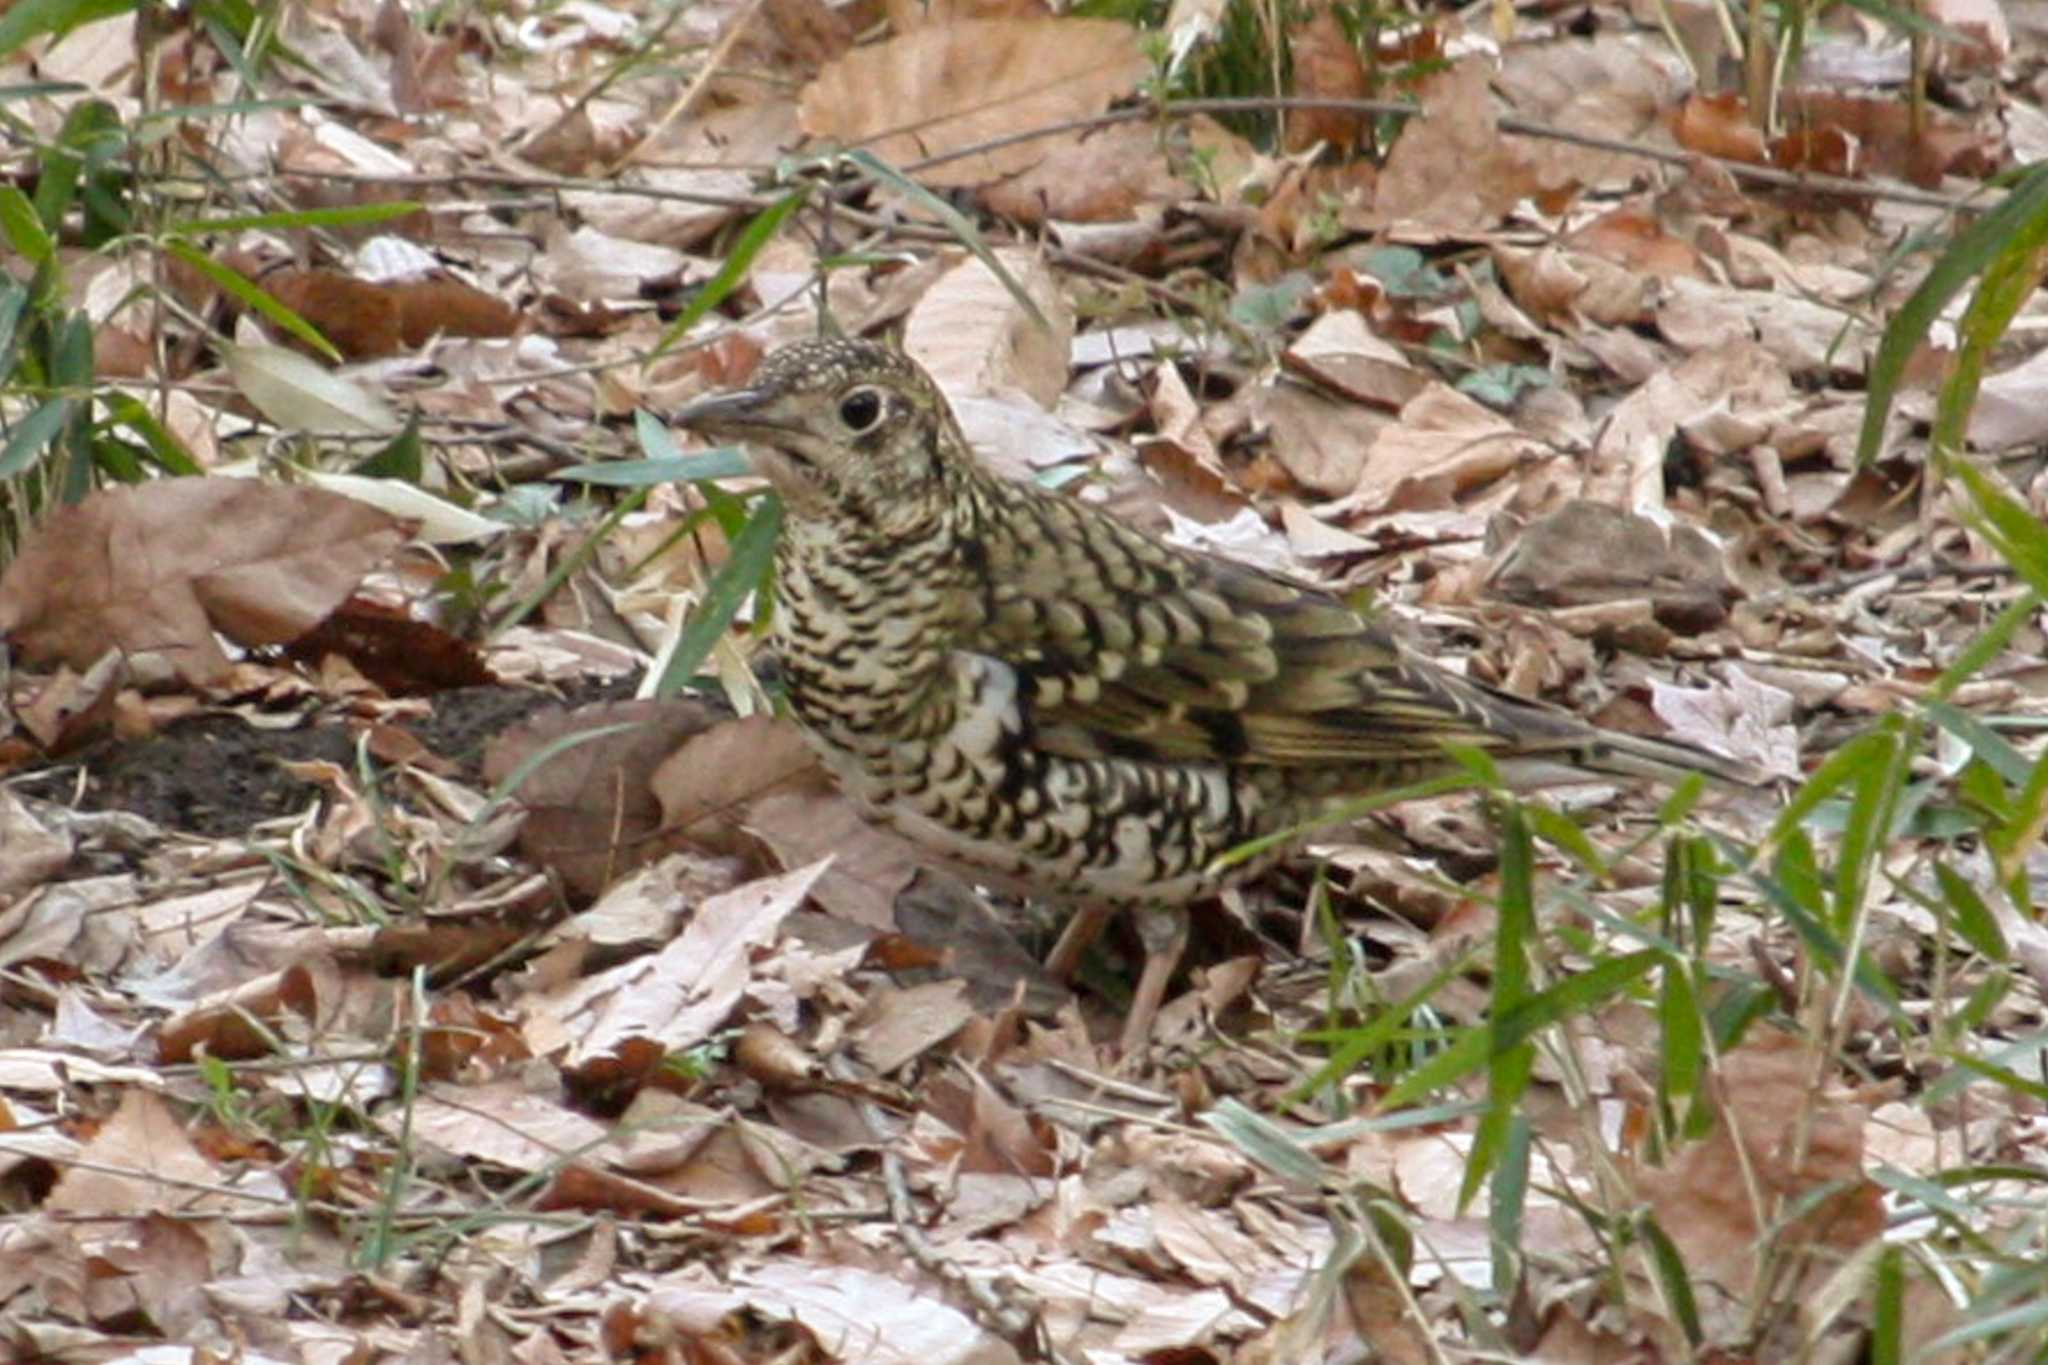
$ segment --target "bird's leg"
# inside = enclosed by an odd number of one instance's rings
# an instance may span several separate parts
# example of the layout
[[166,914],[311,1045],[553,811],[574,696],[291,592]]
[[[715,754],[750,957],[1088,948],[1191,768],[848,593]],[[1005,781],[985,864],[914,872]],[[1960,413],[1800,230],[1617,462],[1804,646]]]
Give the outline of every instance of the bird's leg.
[[[1182,909],[1136,911],[1139,934],[1145,950],[1145,960],[1133,995],[1120,1041],[1121,1053],[1128,1060],[1148,1043],[1153,1024],[1173,974],[1183,956],[1189,937],[1189,919]],[[1115,908],[1096,901],[1083,904],[1068,922],[1045,963],[1048,973],[1064,982],[1072,979],[1084,955],[1116,912]]]
[[1070,918],[1045,963],[1046,970],[1054,979],[1064,982],[1072,980],[1085,953],[1100,935],[1115,913],[1114,907],[1091,901],[1082,905]]
[[1189,918],[1183,908],[1138,911],[1138,930],[1147,955],[1133,996],[1120,1044],[1122,1056],[1128,1062],[1149,1042],[1158,1009],[1163,1002],[1168,985],[1184,953],[1189,939]]

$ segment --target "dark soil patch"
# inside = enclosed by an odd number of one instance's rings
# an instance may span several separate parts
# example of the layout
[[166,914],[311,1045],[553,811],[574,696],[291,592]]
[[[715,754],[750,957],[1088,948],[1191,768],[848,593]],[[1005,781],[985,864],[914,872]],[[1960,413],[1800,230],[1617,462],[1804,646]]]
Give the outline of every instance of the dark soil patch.
[[[103,744],[68,762],[19,775],[11,784],[26,794],[88,810],[131,811],[160,826],[210,838],[245,834],[254,824],[300,813],[323,796],[325,788],[290,773],[286,764],[321,759],[353,771],[357,762],[357,731],[345,722],[317,715],[287,729],[259,727],[233,712],[190,717],[137,744]],[[539,709],[630,696],[635,679],[570,686],[562,695],[514,686],[478,686],[435,694],[432,717],[404,726],[431,751],[457,765],[468,780],[477,780],[485,741]]]

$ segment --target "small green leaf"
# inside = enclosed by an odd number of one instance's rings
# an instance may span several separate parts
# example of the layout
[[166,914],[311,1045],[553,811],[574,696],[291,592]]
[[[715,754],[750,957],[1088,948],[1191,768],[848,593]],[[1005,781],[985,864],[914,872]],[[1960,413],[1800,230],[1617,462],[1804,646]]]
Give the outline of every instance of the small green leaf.
[[2008,961],[2009,947],[1995,916],[1973,885],[1944,862],[1935,864],[1935,873],[1951,915],[1951,925],[1970,947],[1992,963]]
[[255,229],[298,229],[328,227],[347,227],[377,224],[423,211],[425,205],[416,201],[386,201],[369,204],[180,220],[167,224],[166,231],[183,235],[195,235]]
[[51,259],[55,249],[54,240],[45,227],[34,203],[20,189],[10,186],[0,186],[0,231],[16,252],[32,265],[39,265]]
[[1279,1178],[1309,1190],[1319,1190],[1330,1175],[1322,1160],[1286,1129],[1234,1099],[1225,1099],[1199,1116],[1201,1123],[1225,1138],[1251,1159]]
[[361,477],[394,480],[414,485],[419,484],[423,475],[424,453],[420,432],[420,414],[415,410],[409,414],[404,429],[389,443],[356,464],[350,472]]
[[1857,454],[1860,463],[1876,457],[1886,421],[1910,357],[1951,300],[1976,275],[2012,243],[2032,238],[2048,209],[2048,165],[2037,164],[2024,173],[2005,200],[1956,237],[1887,325],[1867,377],[1868,396]]
[[67,397],[53,397],[46,400],[13,428],[0,452],[0,479],[11,478],[29,468],[64,427],[74,408],[74,400]]
[[1930,719],[1965,742],[1975,756],[2008,782],[2019,785],[2027,781],[2033,765],[2022,753],[1982,720],[1943,701],[1925,703],[1924,710]]
[[553,472],[549,478],[614,487],[644,487],[743,476],[753,472],[751,462],[738,447],[720,447],[711,450],[685,455],[637,460],[605,461],[573,466]]
[[107,396],[108,410],[107,424],[111,426],[127,426],[141,437],[149,450],[152,461],[167,474],[188,477],[201,475],[205,472],[179,439],[172,434],[138,398],[127,394],[113,394]]
[[1652,1215],[1644,1213],[1637,1222],[1637,1231],[1650,1248],[1653,1268],[1667,1305],[1671,1309],[1690,1344],[1697,1349],[1704,1338],[1697,1302],[1693,1292],[1691,1277],[1677,1248]]
[[136,6],[136,0],[19,0],[0,13],[0,59],[8,56],[31,39],[46,33],[65,33],[89,23],[128,12]]

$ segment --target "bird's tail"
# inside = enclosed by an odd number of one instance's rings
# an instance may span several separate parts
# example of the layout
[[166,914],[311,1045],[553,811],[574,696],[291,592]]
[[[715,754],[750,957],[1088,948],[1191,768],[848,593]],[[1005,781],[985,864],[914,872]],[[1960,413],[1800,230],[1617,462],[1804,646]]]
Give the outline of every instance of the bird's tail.
[[1645,737],[1590,727],[1587,734],[1549,754],[1535,754],[1502,760],[1499,765],[1511,786],[1545,786],[1595,776],[1645,779],[1673,786],[1695,772],[1723,785],[1754,789],[1768,786],[1771,776],[1756,765],[1680,741]]

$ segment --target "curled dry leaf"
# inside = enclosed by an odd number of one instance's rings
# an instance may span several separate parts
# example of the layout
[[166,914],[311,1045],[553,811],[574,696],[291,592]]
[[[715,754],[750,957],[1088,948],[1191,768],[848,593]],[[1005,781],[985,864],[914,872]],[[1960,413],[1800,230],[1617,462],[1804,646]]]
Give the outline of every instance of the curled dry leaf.
[[[1043,160],[1016,176],[985,188],[980,199],[990,211],[1032,226],[1051,220],[1066,224],[1125,223],[1138,215],[1141,206],[1167,204],[1189,197],[1192,188],[1173,173],[1156,128],[1149,123],[1131,122],[1048,142]],[[1125,260],[1158,237],[1157,223],[1139,224],[1134,245],[1100,253]]]
[[[1127,25],[1103,19],[970,20],[939,28],[927,27],[851,53],[826,68],[803,91],[799,110],[802,127],[809,135],[865,147],[899,167],[1032,128],[1088,117],[1135,88],[1147,67],[1135,32]],[[980,184],[1026,169],[1046,156],[1046,143],[1027,140],[918,173],[923,182],[944,187]]]
[[851,802],[840,795],[791,722],[763,715],[724,721],[676,748],[650,777],[652,791],[661,804],[664,835],[712,847],[742,831],[766,844],[786,869],[830,856],[831,862],[810,893],[819,904],[838,917],[884,931],[894,927],[894,902],[922,861],[915,847],[895,833],[865,820]]
[[109,648],[163,656],[182,679],[202,685],[220,680],[231,666],[213,632],[246,646],[285,644],[308,632],[351,595],[366,573],[389,557],[408,534],[403,524],[359,501],[319,490],[223,478],[196,478],[101,490],[56,513],[32,535],[0,581],[0,632],[31,662],[61,661],[87,668]]
[[1702,1297],[1701,1308],[1716,1332],[1727,1331],[1757,1276],[1765,1270],[1763,1229],[1777,1207],[1798,1207],[1802,1212],[1772,1234],[1770,1273],[1791,1275],[1817,1291],[1832,1268],[1883,1233],[1884,1219],[1879,1187],[1864,1175],[1863,1135],[1869,1116],[1847,1091],[1832,1084],[1815,1093],[1810,1044],[1779,1031],[1758,1029],[1722,1062],[1707,1093],[1721,1118],[1702,1141],[1685,1146],[1659,1168],[1634,1172],[1646,1199],[1697,1281],[1725,1292]]
[[1490,586],[1504,597],[1527,604],[1566,607],[1631,598],[1647,598],[1658,621],[1673,630],[1694,635],[1724,622],[1736,592],[1727,575],[1720,549],[1703,533],[1685,523],[1668,531],[1646,517],[1609,504],[1577,500],[1529,525],[1517,536],[1493,569]]
[[0,865],[0,901],[35,887],[64,868],[72,857],[73,841],[68,834],[44,827],[9,791],[0,788],[0,847],[5,847],[8,856]]

